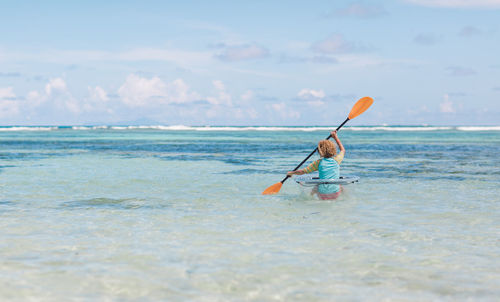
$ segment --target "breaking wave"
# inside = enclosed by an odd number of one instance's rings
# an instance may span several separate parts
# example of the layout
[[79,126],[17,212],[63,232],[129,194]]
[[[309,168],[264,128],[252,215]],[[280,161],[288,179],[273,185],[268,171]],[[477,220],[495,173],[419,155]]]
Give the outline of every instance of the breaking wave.
[[[117,126],[99,125],[97,126],[0,126],[0,131],[43,131],[66,130],[88,131],[95,130],[151,130],[174,131],[302,131],[306,132],[321,131],[330,131],[337,126],[196,126],[174,125],[167,126],[163,125]],[[406,131],[408,132],[421,131],[500,131],[500,126],[390,126],[385,125],[381,126],[347,126],[342,129],[345,131]]]

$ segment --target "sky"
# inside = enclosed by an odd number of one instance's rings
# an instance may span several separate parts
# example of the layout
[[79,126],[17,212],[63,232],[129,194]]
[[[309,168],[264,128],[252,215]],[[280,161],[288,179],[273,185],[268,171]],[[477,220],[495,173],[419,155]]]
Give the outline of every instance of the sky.
[[172,125],[338,125],[345,119],[354,103],[361,97],[370,96],[376,101],[367,112],[352,121],[349,125],[500,125],[500,0],[398,0],[376,1],[143,1],[112,0],[106,1],[20,1],[0,1],[0,125],[115,125],[119,124]]

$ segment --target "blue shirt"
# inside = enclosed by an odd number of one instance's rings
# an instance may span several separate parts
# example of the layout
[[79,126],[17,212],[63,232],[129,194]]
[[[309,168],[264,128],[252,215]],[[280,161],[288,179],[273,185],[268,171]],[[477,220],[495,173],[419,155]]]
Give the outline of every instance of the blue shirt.
[[[307,173],[310,173],[315,171],[319,171],[319,179],[338,179],[340,175],[340,164],[342,161],[344,156],[344,152],[341,152],[332,158],[323,158],[316,161],[311,164],[303,170]],[[322,194],[330,194],[335,193],[340,191],[340,186],[336,184],[320,184],[318,187],[318,192]]]

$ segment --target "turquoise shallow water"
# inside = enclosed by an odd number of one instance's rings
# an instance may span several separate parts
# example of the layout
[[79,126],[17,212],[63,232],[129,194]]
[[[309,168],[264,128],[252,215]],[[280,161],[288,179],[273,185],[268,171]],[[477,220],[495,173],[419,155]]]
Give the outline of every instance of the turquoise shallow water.
[[500,199],[500,130],[495,128],[477,129],[446,127],[441,128],[363,127],[345,128],[340,136],[348,150],[340,174],[360,176],[360,183],[348,186],[338,201],[318,201],[292,181],[286,182],[278,196],[259,195],[266,187],[278,181],[313,149],[317,141],[329,135],[327,128],[188,128],[184,127],[104,128],[0,128],[0,301],[52,300],[241,301],[327,301],[338,300],[455,301],[459,300],[490,301],[498,300],[500,277],[499,205]]

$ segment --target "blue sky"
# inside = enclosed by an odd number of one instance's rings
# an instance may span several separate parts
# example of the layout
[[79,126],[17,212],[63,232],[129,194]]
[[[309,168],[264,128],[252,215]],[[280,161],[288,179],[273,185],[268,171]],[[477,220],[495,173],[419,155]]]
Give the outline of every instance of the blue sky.
[[392,0],[386,1],[178,1],[39,1],[0,2],[0,125],[61,125],[129,123],[179,125],[335,125],[343,121],[356,100],[366,95],[376,99],[373,107],[350,124],[500,125],[500,0]]

